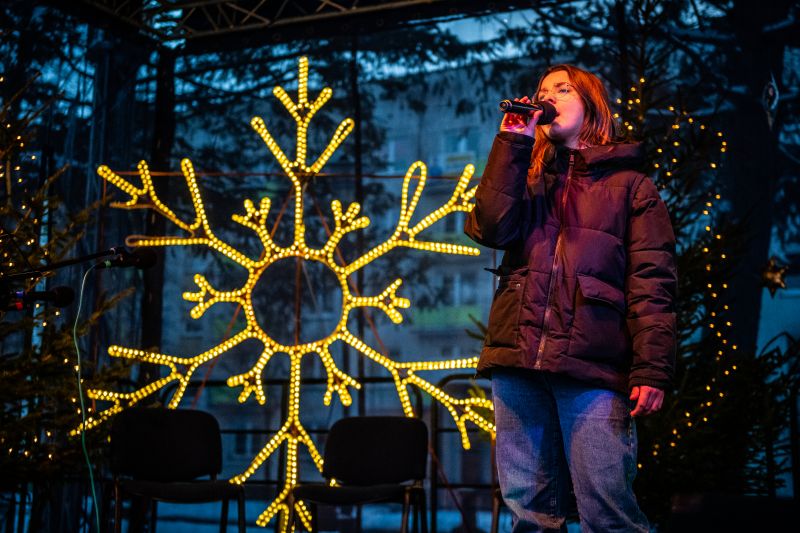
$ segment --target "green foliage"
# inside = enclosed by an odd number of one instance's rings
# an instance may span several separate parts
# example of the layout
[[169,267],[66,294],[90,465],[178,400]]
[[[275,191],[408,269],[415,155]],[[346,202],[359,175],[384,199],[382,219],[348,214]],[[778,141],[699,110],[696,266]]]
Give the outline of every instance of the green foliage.
[[[69,436],[69,432],[80,426],[75,347],[72,335],[72,323],[77,301],[63,311],[43,302],[26,309],[0,310],[0,459],[4,489],[23,484],[64,480],[85,470],[79,438]],[[34,141],[30,125],[41,112],[40,107],[16,118],[14,111],[22,90],[3,106],[0,121],[8,127],[0,128],[0,153],[2,157],[5,194],[0,201],[0,289],[6,298],[13,291],[45,290],[53,275],[46,266],[70,256],[92,222],[92,215],[98,206],[92,205],[74,214],[64,213],[59,198],[52,194],[55,181],[63,174],[64,168],[38,181],[37,161],[24,149],[27,144]],[[128,378],[129,368],[123,364],[112,364],[102,369],[97,368],[94,361],[84,361],[83,366],[83,388],[96,388]],[[102,316],[134,290],[130,288],[108,298],[100,299],[78,326],[78,337],[84,337],[97,326]],[[92,455],[97,456],[108,434],[98,430],[90,435],[88,445]],[[15,274],[30,271],[42,271],[29,277],[8,279]]]
[[[729,198],[731,169],[746,162],[723,141],[738,132],[721,131],[728,112],[746,105],[758,106],[761,88],[754,73],[743,70],[738,58],[741,32],[792,19],[784,1],[758,13],[758,19],[744,20],[741,10],[745,3],[638,1],[630,2],[563,2],[533,6],[530,27],[509,27],[498,35],[496,47],[507,43],[520,50],[534,50],[549,63],[572,62],[601,75],[610,89],[621,132],[630,140],[643,142],[647,156],[642,170],[653,178],[668,207],[678,243],[678,345],[676,379],[661,412],[637,421],[640,446],[637,494],[652,522],[665,523],[672,495],[682,492],[713,492],[772,495],[781,487],[788,465],[789,390],[796,385],[797,342],[788,339],[784,348],[757,353],[737,346],[740,324],[730,323],[742,287],[730,284],[736,268],[752,246],[752,223],[732,223]],[[796,189],[796,161],[782,161],[788,171],[773,207],[777,228],[796,229],[796,205],[788,207],[789,191]],[[782,104],[773,128],[783,128],[783,140],[790,141],[795,129],[787,126],[798,111],[793,98]],[[493,65],[497,80],[524,87],[525,79],[513,80],[514,67],[497,61]],[[748,95],[733,94],[732,87],[747,87]],[[780,231],[779,240],[786,243],[793,233]],[[788,146],[780,150],[791,158]],[[739,137],[739,144],[754,140]],[[781,40],[770,42],[779,49]],[[481,340],[480,331],[471,336]]]

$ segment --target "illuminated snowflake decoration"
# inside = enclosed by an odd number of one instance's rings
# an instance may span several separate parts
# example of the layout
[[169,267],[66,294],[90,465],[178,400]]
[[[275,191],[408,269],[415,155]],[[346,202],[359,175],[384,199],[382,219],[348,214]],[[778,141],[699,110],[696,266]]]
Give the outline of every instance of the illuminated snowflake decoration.
[[[475,368],[478,357],[434,361],[398,362],[384,356],[349,331],[347,324],[350,312],[359,307],[377,307],[396,324],[404,319],[399,310],[410,307],[410,300],[396,295],[403,281],[396,278],[377,296],[361,297],[350,292],[349,276],[394,248],[402,247],[447,254],[478,255],[478,248],[417,239],[432,224],[457,211],[471,211],[476,188],[466,190],[475,167],[466,165],[449,200],[411,226],[411,221],[426,183],[426,166],[419,161],[411,165],[403,180],[399,220],[391,237],[346,265],[334,260],[338,245],[347,233],[367,227],[370,219],[359,215],[361,205],[352,202],[345,210],[338,199],[331,202],[334,226],[324,247],[317,249],[309,247],[305,240],[303,181],[318,174],[354,127],[353,119],[342,120],[325,149],[311,165],[307,164],[307,131],[312,117],[333,96],[331,88],[324,88],[314,102],[307,100],[308,59],[300,58],[298,100],[294,102],[281,86],[272,91],[293,117],[297,126],[295,160],[289,160],[259,117],[252,118],[251,125],[266,144],[291,182],[294,202],[294,235],[292,244],[284,248],[273,241],[266,225],[271,199],[261,198],[257,206],[249,199],[244,200],[244,213],[233,215],[233,221],[253,231],[263,244],[263,254],[255,261],[217,237],[210,227],[193,165],[187,158],[181,161],[181,169],[189,189],[196,218],[189,223],[181,219],[158,198],[146,162],[137,165],[142,186],[136,186],[105,166],[98,168],[99,175],[131,197],[113,206],[127,209],[145,207],[154,210],[185,232],[185,236],[131,236],[127,244],[140,247],[203,246],[227,256],[249,273],[243,287],[228,292],[215,289],[201,273],[193,277],[198,290],[182,294],[185,300],[196,303],[189,313],[196,320],[215,303],[232,302],[244,309],[246,328],[207,351],[193,356],[168,355],[114,345],[108,348],[109,355],[164,366],[170,373],[131,393],[89,389],[87,397],[112,404],[89,419],[85,426],[88,430],[175,381],[178,386],[169,403],[170,408],[178,407],[196,370],[250,338],[260,341],[264,349],[251,369],[227,379],[228,387],[242,387],[238,400],[245,403],[251,396],[262,405],[267,401],[261,377],[267,362],[278,353],[290,358],[288,414],[280,429],[270,438],[245,470],[230,480],[235,483],[244,483],[281,445],[286,445],[285,485],[258,518],[257,523],[265,527],[276,514],[281,513],[281,529],[287,532],[287,496],[298,480],[298,448],[304,446],[321,472],[322,458],[300,419],[301,361],[305,355],[318,355],[328,378],[323,403],[328,406],[336,393],[344,406],[351,403],[349,388],[360,389],[360,382],[336,367],[330,347],[339,340],[387,370],[392,376],[405,416],[414,416],[408,389],[416,386],[444,406],[452,416],[460,432],[465,449],[470,446],[465,425],[468,420],[492,434],[495,426],[479,412],[492,408],[491,401],[480,397],[457,398],[449,395],[418,374],[425,371]],[[258,325],[251,292],[264,272],[277,261],[291,257],[321,263],[337,276],[342,294],[342,313],[337,325],[327,337],[303,344],[289,345],[275,341]],[[303,502],[296,502],[296,511],[304,526],[310,529],[311,515]]]

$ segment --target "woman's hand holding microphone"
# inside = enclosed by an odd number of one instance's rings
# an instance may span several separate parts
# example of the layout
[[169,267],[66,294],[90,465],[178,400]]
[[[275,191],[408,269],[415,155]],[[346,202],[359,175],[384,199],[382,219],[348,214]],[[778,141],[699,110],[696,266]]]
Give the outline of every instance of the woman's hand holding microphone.
[[[500,132],[504,131],[526,135],[533,138],[536,124],[542,125],[551,123],[557,114],[555,107],[551,104],[547,102],[533,102],[526,95],[521,98],[514,98],[513,103],[523,104],[523,106],[513,106],[511,101],[507,100],[501,102],[501,109],[505,114],[500,126]],[[513,109],[516,107],[523,107],[523,109]],[[531,110],[531,106],[537,107]]]
[[[505,113],[500,125],[500,131],[504,131],[521,134],[534,137],[534,133],[535,127],[543,111],[542,110],[532,111],[527,116],[515,113]],[[529,104],[533,102],[526,96],[520,98],[515,98],[514,101]]]

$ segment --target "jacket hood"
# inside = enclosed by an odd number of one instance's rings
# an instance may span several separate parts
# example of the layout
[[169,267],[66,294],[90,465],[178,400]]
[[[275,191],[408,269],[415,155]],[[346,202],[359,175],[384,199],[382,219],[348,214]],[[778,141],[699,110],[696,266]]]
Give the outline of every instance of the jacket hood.
[[644,161],[644,151],[641,143],[614,143],[605,145],[595,146],[577,150],[566,147],[552,147],[546,152],[544,157],[545,167],[555,166],[560,170],[568,165],[569,156],[572,152],[576,155],[574,171],[580,173],[590,173],[608,170],[639,169]]

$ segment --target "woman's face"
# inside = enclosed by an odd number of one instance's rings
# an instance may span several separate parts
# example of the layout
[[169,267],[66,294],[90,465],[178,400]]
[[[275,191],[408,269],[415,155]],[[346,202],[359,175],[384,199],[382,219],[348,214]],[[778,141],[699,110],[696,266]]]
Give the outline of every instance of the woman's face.
[[567,71],[555,71],[545,77],[536,96],[537,101],[541,100],[549,102],[555,106],[557,113],[555,120],[550,124],[541,126],[545,134],[555,145],[563,145],[575,149],[579,148],[579,137],[584,119],[584,108],[582,100],[576,89],[571,84]]

